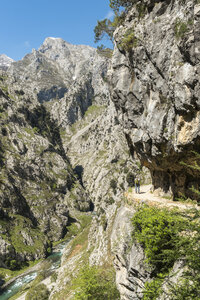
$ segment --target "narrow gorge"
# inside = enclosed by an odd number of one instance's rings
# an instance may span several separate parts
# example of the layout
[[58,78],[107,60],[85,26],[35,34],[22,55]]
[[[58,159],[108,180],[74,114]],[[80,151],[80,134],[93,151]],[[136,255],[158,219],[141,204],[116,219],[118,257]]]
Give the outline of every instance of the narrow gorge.
[[[34,49],[21,60],[15,62],[4,55],[0,55],[0,264],[0,299],[22,300],[37,299],[63,300],[68,299],[152,300],[177,299],[200,299],[200,291],[198,284],[200,277],[199,247],[200,243],[199,209],[200,169],[200,85],[199,81],[200,63],[200,3],[195,0],[169,0],[165,1],[145,0],[124,2],[125,11],[114,30],[114,51],[80,45],[73,45],[60,38],[47,37],[38,50]],[[139,177],[141,184],[141,197],[144,185],[151,185],[150,194],[175,202],[184,201],[191,203],[190,209],[160,209],[153,204],[142,200],[134,192],[134,180]],[[9,298],[3,298],[6,288],[20,273],[37,270],[37,276]],[[47,258],[54,253],[61,242],[65,245],[60,264],[53,270]],[[101,279],[95,294],[86,295],[85,278],[89,283],[90,277],[94,280]]]

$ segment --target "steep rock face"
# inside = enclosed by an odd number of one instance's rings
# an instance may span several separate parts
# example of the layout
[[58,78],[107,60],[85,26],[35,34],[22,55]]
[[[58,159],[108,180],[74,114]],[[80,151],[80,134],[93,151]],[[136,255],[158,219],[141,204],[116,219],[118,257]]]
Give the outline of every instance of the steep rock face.
[[64,147],[70,159],[71,163],[96,207],[95,211],[100,206],[106,210],[107,205],[120,200],[120,196],[128,186],[127,179],[126,179],[129,169],[137,170],[137,166],[133,162],[130,155],[128,146],[122,129],[116,117],[116,113],[112,103],[107,106],[91,106],[88,110],[82,122],[75,123],[73,127],[73,133],[67,140],[67,134],[65,137]]
[[151,172],[154,188],[160,188],[165,192],[171,191],[176,195],[182,193],[192,196],[188,189],[193,185],[199,186],[200,180],[199,173],[180,164],[181,160],[190,165],[194,160],[194,156],[190,151],[199,149],[199,128],[200,124],[199,113],[199,98],[200,94],[199,85],[199,27],[200,5],[193,1],[177,1],[161,1],[156,3],[150,1],[134,6],[127,16],[123,26],[119,26],[115,33],[116,44],[112,61],[112,68],[110,76],[112,99],[117,110],[119,119],[127,135],[132,146],[132,153],[136,152],[143,164],[149,168]]
[[17,91],[15,86],[14,91],[12,86],[8,86],[9,82],[5,73],[0,76],[0,121],[1,125],[0,138],[0,166],[1,170],[0,179],[0,212],[1,216],[0,229],[1,242],[0,253],[0,261],[3,266],[9,266],[11,260],[15,259],[19,262],[25,260],[36,259],[45,255],[49,246],[49,241],[58,240],[62,237],[66,230],[66,226],[68,221],[69,207],[68,202],[72,202],[75,200],[71,197],[72,191],[76,196],[76,204],[74,204],[77,208],[84,211],[90,209],[90,204],[81,185],[77,180],[63,148],[57,123],[53,121],[43,105],[33,106],[31,100],[23,91],[19,86]]
[[[129,169],[138,171],[138,166],[133,164],[128,145],[121,126],[117,118],[115,108],[109,98],[107,78],[108,59],[98,54],[95,49],[87,46],[73,46],[60,39],[47,38],[39,50],[27,55],[23,60],[13,63],[7,72],[1,74],[1,137],[1,183],[2,187],[1,210],[3,220],[1,233],[2,241],[1,263],[9,266],[10,260],[15,259],[20,255],[20,260],[37,258],[44,255],[49,245],[49,241],[58,240],[64,235],[70,211],[75,209],[83,211],[95,209],[105,224],[110,215],[106,210],[108,206],[113,207],[113,203],[119,200],[128,185],[127,180]],[[104,247],[95,247],[93,254],[93,261],[100,261],[99,252],[106,253],[108,246],[107,241]],[[32,251],[31,246],[35,243],[34,234],[41,243]],[[16,232],[20,232],[19,245],[15,238]],[[107,232],[98,239],[104,239]]]
[[147,269],[145,262],[145,258],[144,251],[140,245],[135,242],[132,242],[133,227],[131,223],[131,219],[136,211],[132,208],[128,207],[120,207],[116,215],[113,225],[111,237],[111,251],[115,256],[114,263],[116,271],[116,281],[121,297],[120,299],[124,300],[143,299],[143,291],[145,282],[149,279],[150,273]]
[[[58,123],[65,152],[69,158],[77,175],[93,202],[98,203],[103,201],[107,202],[116,200],[127,186],[126,176],[129,168],[137,171],[138,167],[133,165],[125,136],[117,118],[115,109],[110,101],[107,80],[107,72],[109,59],[102,55],[99,55],[95,49],[88,46],[77,45],[72,45],[59,38],[47,38],[37,52],[35,49],[21,61],[14,63],[8,71],[10,83],[13,87],[22,87],[26,94],[30,96],[32,105],[35,106],[42,103],[53,119]],[[109,186],[113,179],[113,187]]]
[[49,108],[56,119],[65,126],[68,124],[72,124],[81,118],[89,106],[96,101],[103,104],[107,101],[108,94],[108,90],[104,81],[104,77],[107,69],[107,59],[98,55],[96,49],[87,46],[77,45],[72,45],[59,38],[47,38],[38,50],[33,50],[31,54],[26,55],[22,60],[13,64],[9,70],[11,85],[20,84],[27,93],[37,102],[43,103],[54,100],[54,104],[50,102]]

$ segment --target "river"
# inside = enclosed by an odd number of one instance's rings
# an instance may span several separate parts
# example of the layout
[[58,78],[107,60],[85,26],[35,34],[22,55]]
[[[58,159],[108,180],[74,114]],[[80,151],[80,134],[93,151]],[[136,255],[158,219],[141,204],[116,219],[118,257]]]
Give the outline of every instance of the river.
[[[18,277],[1,292],[0,293],[0,300],[5,300],[9,299],[16,294],[27,284],[34,280],[37,276],[40,271],[41,270],[37,270],[35,271],[31,271],[28,273],[26,272],[23,276],[23,274]],[[62,255],[65,248],[69,241],[65,241],[55,247],[52,253],[48,258],[43,261],[46,262],[50,263],[50,268],[48,269],[50,274],[55,270],[59,268],[61,260]]]

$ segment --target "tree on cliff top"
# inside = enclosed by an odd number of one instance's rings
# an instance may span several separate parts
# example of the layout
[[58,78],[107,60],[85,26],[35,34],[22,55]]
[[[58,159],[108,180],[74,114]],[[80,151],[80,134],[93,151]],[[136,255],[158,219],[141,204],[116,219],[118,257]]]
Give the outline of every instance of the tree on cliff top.
[[97,24],[94,30],[95,36],[95,43],[96,43],[101,40],[102,40],[105,35],[107,35],[107,36],[112,43],[113,39],[113,33],[115,28],[113,27],[112,23],[109,19],[105,19],[101,21],[97,21]]
[[113,10],[115,15],[114,19],[112,22],[111,20],[106,18],[106,19],[99,21],[97,21],[97,24],[94,30],[95,36],[95,43],[100,42],[98,41],[102,40],[106,35],[110,41],[113,42],[113,34],[116,27],[123,21],[127,11],[136,1],[137,0],[110,0],[110,6]]
[[110,6],[114,11],[115,12],[119,12],[120,8],[122,7],[126,8],[126,9],[131,7],[135,2],[136,4],[136,0],[110,0]]

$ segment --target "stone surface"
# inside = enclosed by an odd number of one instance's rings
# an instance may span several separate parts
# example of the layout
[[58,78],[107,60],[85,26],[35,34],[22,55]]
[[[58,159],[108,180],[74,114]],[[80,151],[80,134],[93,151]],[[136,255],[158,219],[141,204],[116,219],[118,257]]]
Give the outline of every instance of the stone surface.
[[14,61],[13,59],[4,54],[1,54],[0,57],[0,69],[5,70],[7,70]]
[[[44,256],[49,245],[49,241],[54,241],[62,238],[65,233],[70,211],[75,209],[83,211],[94,210],[107,221],[109,214],[105,212],[108,206],[113,210],[113,204],[119,201],[124,191],[128,187],[127,176],[129,169],[134,175],[140,168],[132,161],[126,137],[118,120],[114,105],[110,100],[107,80],[108,58],[98,54],[96,49],[86,46],[75,46],[57,38],[47,38],[38,50],[34,50],[20,61],[14,62],[6,72],[1,72],[0,82],[1,94],[1,207],[2,218],[6,221],[2,225],[6,235],[5,241],[10,246],[9,258],[13,259],[21,255],[19,260],[38,258],[38,253],[33,254],[22,250],[24,244],[31,248],[35,242],[32,236],[35,230],[41,234],[40,243],[41,256]],[[98,249],[94,250],[94,261],[100,261],[99,252],[105,253],[108,246],[106,242]],[[20,244],[16,246],[15,235],[18,229],[20,233]],[[12,223],[12,233],[8,223]],[[98,236],[104,238],[104,232]],[[6,259],[2,251],[2,260]],[[23,229],[25,225],[30,229]]]
[[[143,16],[139,16],[138,7],[134,6],[127,16],[124,24],[115,31],[115,46],[110,73],[110,89],[120,122],[129,138],[132,149],[140,158],[143,164],[150,169],[155,190],[160,187],[165,192],[171,191],[176,196],[181,193],[192,196],[189,189],[193,184],[200,185],[200,179],[197,172],[180,164],[181,160],[188,164],[194,163],[194,156],[190,150],[198,151],[199,145],[199,39],[199,4],[189,0],[184,2],[178,0],[174,1],[161,1],[152,5],[151,1],[146,2],[147,8]],[[134,32],[135,44],[123,49],[123,41],[128,32]]]
[[143,250],[140,245],[132,242],[133,227],[131,223],[131,219],[133,216],[135,211],[133,209],[125,207],[121,207],[118,211],[115,220],[113,224],[113,228],[111,236],[111,252],[115,255],[114,264],[116,271],[116,280],[117,286],[120,292],[121,298],[122,300],[131,299],[142,299],[142,289],[143,291],[145,281],[147,281],[150,273],[148,273],[144,262],[145,258]]

